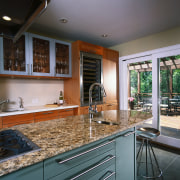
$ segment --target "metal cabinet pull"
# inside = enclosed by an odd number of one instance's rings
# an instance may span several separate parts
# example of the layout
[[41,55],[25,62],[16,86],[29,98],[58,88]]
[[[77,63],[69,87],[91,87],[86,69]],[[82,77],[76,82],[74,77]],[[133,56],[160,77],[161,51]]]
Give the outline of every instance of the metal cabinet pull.
[[116,141],[114,139],[108,142],[98,146],[94,148],[88,150],[76,155],[71,157],[64,160],[61,160],[57,163],[62,164],[69,161],[81,156],[93,151],[98,149],[102,147],[112,143]]
[[72,111],[72,109],[67,109],[69,110],[65,110],[65,112]]
[[53,112],[47,112],[43,113],[44,115],[49,114],[53,114]]
[[110,178],[111,176],[115,175],[115,172],[108,170],[110,171],[108,171],[102,176],[106,176],[106,174],[110,173],[107,177],[103,178],[103,177],[98,180],[106,180]]
[[121,137],[126,137],[136,133],[136,131],[128,131],[130,132],[125,132],[127,133],[123,134],[116,136],[116,138]]
[[29,64],[27,64],[27,70],[28,76],[30,73],[30,71]]
[[123,135],[123,137],[126,137],[136,133],[136,131],[130,131],[132,132],[128,132]]
[[83,175],[84,175],[98,167],[113,159],[116,157],[113,155],[108,155],[107,158],[108,156],[111,157],[106,160],[94,166],[89,169],[88,169],[85,171],[70,179],[70,180],[74,180],[78,178]]

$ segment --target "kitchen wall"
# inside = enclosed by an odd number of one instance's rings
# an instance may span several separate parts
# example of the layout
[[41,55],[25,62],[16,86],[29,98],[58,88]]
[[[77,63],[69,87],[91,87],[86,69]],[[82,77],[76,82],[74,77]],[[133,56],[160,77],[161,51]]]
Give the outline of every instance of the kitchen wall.
[[178,28],[175,28],[165,31],[151,35],[141,38],[131,41],[124,43],[112,47],[110,48],[119,51],[120,56],[124,56],[142,52],[150,50],[156,49],[173,45],[180,44],[180,27],[176,27]]
[[9,106],[12,108],[17,107],[18,97],[22,97],[23,99],[24,105],[25,107],[30,106],[37,106],[44,105],[49,103],[53,103],[54,101],[58,101],[59,97],[59,94],[60,90],[64,90],[64,81],[62,80],[50,80],[22,79],[14,79],[0,78],[0,99],[5,98],[9,98],[10,101]]

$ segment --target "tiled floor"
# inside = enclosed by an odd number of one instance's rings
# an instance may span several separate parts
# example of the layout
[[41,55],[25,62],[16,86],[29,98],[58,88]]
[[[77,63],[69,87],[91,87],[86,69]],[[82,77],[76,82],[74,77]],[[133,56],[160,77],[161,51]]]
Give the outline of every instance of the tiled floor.
[[[154,151],[155,153],[160,167],[163,172],[163,173],[162,177],[154,179],[157,180],[180,180],[180,151],[171,150],[166,148],[155,146],[153,146]],[[138,140],[137,143],[137,153],[140,146],[140,142]],[[138,175],[137,180],[143,180],[146,178],[139,177]],[[142,156],[146,155],[145,154],[145,152],[143,152]],[[140,169],[140,171],[144,171],[142,173],[145,171],[142,169]],[[141,175],[141,172],[140,173]]]

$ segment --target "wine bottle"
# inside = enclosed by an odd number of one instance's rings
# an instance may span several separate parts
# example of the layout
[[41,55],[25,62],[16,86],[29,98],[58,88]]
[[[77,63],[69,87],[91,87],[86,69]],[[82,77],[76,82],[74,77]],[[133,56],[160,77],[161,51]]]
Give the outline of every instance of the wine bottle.
[[63,92],[61,90],[60,92],[59,101],[60,105],[63,105],[63,100],[64,100],[63,96]]

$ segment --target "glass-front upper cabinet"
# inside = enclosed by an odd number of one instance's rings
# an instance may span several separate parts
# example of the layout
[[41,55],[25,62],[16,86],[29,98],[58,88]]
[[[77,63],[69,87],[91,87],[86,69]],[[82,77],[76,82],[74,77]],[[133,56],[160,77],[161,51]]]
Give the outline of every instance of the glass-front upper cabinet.
[[51,51],[52,45],[53,40],[49,38],[43,37],[38,35],[30,34],[29,37],[29,42],[30,56],[31,68],[30,66],[31,75],[42,76],[49,76],[53,75],[53,71],[52,66],[53,59]]
[[27,75],[28,73],[29,68],[28,55],[28,45],[27,40],[28,42],[27,35],[28,34],[25,34],[21,36],[19,40],[14,43],[13,40],[5,37],[1,37],[0,40],[0,74],[8,74],[23,75]]
[[55,76],[62,77],[71,77],[71,45],[72,44],[63,42],[59,41],[55,41]]

